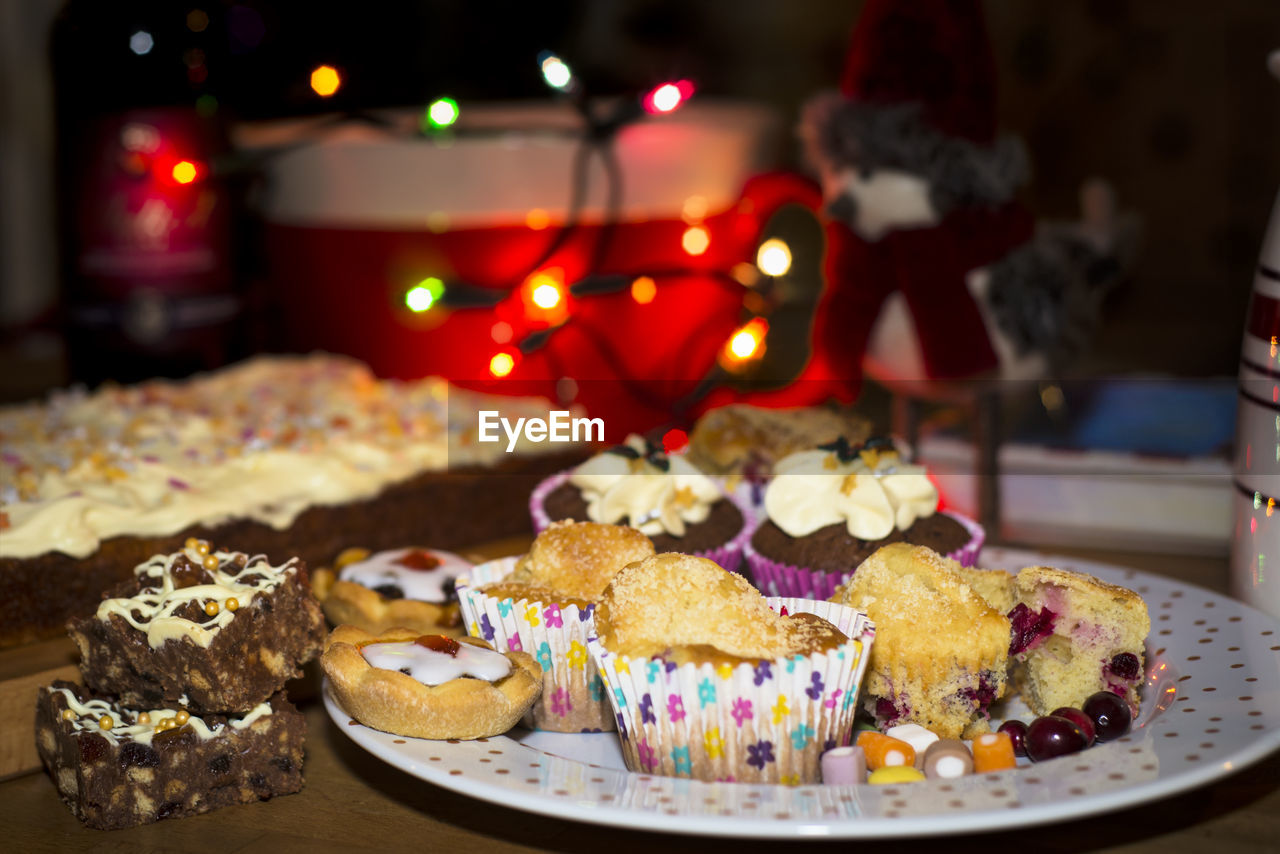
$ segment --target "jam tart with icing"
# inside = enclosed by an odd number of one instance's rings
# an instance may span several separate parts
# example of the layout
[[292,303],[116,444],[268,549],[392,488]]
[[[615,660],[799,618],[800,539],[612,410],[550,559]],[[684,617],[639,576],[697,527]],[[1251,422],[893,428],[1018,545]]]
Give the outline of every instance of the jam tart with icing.
[[372,553],[367,549],[351,548],[338,555],[333,570],[322,568],[313,573],[313,588],[331,625],[353,625],[375,634],[394,627],[410,628],[422,634],[443,634],[454,638],[463,635],[459,606],[454,591],[455,579],[472,569],[472,564],[457,554],[435,549],[411,547]]
[[394,628],[375,635],[350,625],[338,626],[328,638],[320,663],[340,704],[357,720],[369,727],[398,735],[430,739],[478,739],[502,734],[516,725],[542,693],[542,667],[529,655],[520,651],[497,652],[481,639],[425,635],[408,628]]

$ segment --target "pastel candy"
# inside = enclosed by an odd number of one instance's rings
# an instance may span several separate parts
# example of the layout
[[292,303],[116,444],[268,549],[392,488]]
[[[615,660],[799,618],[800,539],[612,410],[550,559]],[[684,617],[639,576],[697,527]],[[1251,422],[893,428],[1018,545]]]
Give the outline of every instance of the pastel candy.
[[997,732],[980,735],[972,741],[975,773],[986,773],[1016,767],[1017,760],[1011,740],[1007,733]]
[[922,769],[928,779],[952,779],[972,773],[974,768],[974,759],[964,742],[954,739],[938,739],[925,750],[922,765]]
[[926,779],[924,773],[911,766],[887,766],[870,773],[866,782],[875,785],[882,785],[914,782]]
[[912,723],[893,726],[884,731],[886,735],[906,742],[912,746],[915,751],[915,767],[923,769],[923,756],[928,748],[939,740],[939,736],[921,725]]
[[830,785],[859,784],[866,780],[866,761],[863,749],[855,745],[834,748],[825,752],[821,758],[821,772],[823,782]]
[[892,738],[879,732],[865,731],[858,734],[855,743],[864,750],[868,769],[875,770],[883,767],[900,766],[913,766],[915,761],[915,751],[911,745],[899,739]]

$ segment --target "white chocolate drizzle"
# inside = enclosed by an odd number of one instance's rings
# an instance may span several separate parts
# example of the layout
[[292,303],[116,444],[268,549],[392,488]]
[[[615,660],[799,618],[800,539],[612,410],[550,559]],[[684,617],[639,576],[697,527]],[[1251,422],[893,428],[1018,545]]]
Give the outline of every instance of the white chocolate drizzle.
[[[129,740],[149,746],[155,734],[169,727],[188,726],[203,741],[222,735],[226,729],[243,730],[258,720],[274,713],[269,701],[265,701],[240,717],[230,717],[225,724],[216,724],[211,728],[202,718],[192,715],[182,724],[177,724],[176,719],[180,709],[156,709],[145,711],[130,710],[100,698],[94,698],[81,702],[70,689],[50,687],[50,691],[62,694],[73,717],[63,719],[70,720],[75,733],[97,733],[113,743]],[[100,721],[105,717],[110,717],[114,725],[108,728],[101,727]],[[162,724],[168,720],[175,720],[173,725]],[[144,714],[147,722],[140,721]]]
[[681,456],[662,456],[668,466],[666,472],[653,464],[644,438],[633,434],[623,444],[638,452],[635,458],[609,452],[601,453],[578,466],[568,480],[578,488],[587,504],[587,515],[592,522],[615,524],[626,518],[631,526],[650,536],[665,534],[676,537],[684,536],[688,524],[697,524],[706,520],[714,503],[725,497],[722,491],[708,478]]
[[468,677],[494,682],[506,677],[512,668],[510,662],[502,653],[460,642],[455,654],[433,650],[413,641],[369,643],[360,648],[366,661],[374,668],[403,672],[425,685],[434,686],[459,678]]
[[850,535],[866,541],[880,540],[895,529],[906,530],[919,518],[931,516],[938,508],[938,491],[925,475],[925,467],[903,463],[895,451],[866,451],[844,461],[834,452],[820,449],[800,452],[786,457],[775,466],[775,476],[765,492],[765,508],[768,518],[791,537],[802,537],[826,526],[844,522]]
[[[372,589],[391,584],[401,588],[404,598],[435,603],[447,602],[445,582],[466,573],[473,565],[455,553],[430,549],[405,548],[376,553],[363,560],[345,566],[339,573],[339,578]],[[401,562],[413,552],[425,552],[441,562],[431,569],[416,569]]]
[[[104,599],[98,606],[97,618],[105,621],[115,614],[146,635],[149,645],[156,649],[169,640],[187,640],[199,647],[208,647],[218,632],[232,621],[240,610],[251,606],[256,595],[274,590],[298,570],[296,557],[279,566],[273,566],[261,555],[250,557],[244,553],[221,551],[211,553],[218,561],[218,568],[204,570],[212,579],[212,583],[181,587],[175,586],[174,571],[181,557],[200,567],[205,556],[192,546],[170,555],[157,555],[135,568],[134,573],[147,585],[133,597]],[[178,615],[176,611],[193,602],[204,610],[210,601],[217,604],[216,613],[210,614],[206,611],[199,622]],[[230,599],[236,599],[236,610],[227,606]]]

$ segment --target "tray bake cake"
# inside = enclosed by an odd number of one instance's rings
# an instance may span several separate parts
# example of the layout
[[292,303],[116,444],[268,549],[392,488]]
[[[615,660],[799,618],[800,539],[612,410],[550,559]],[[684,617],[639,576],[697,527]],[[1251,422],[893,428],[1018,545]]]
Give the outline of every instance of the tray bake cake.
[[264,556],[211,549],[207,542],[193,540],[172,555],[158,555],[136,567],[134,578],[121,584],[89,615],[72,619],[67,627],[80,652],[80,669],[89,688],[118,697],[132,708],[179,704],[194,714],[248,712],[301,674],[301,665],[321,652],[325,625],[319,604],[311,594],[305,568],[295,557],[275,566]]
[[109,697],[95,696],[80,685],[61,680],[39,690],[36,705],[36,747],[63,801],[89,827],[108,830],[131,827],[164,819],[186,817],[233,804],[250,803],[302,790],[303,744],[306,720],[280,692],[243,714],[200,716],[175,708],[130,708]]
[[536,482],[583,457],[572,445],[524,445],[508,456],[503,443],[477,443],[477,410],[486,406],[508,413],[547,414],[546,402],[515,398],[492,398],[456,389],[437,378],[409,381],[378,380],[363,364],[346,358],[318,355],[261,357],[182,382],[162,381],[54,393],[46,402],[0,408],[0,647],[59,634],[68,616],[93,610],[105,589],[127,578],[135,566],[154,555],[174,552],[190,537],[235,545],[244,552],[296,556],[312,566],[326,565],[353,542],[375,551],[423,541],[446,550],[530,531],[526,502]]

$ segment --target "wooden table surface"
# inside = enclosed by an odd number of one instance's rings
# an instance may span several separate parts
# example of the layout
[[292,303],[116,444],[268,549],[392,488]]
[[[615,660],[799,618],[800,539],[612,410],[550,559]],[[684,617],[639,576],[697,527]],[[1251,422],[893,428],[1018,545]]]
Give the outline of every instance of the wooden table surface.
[[[301,793],[267,802],[226,808],[209,814],[121,831],[96,831],[84,828],[60,801],[50,780],[42,773],[30,773],[0,783],[0,849],[16,851],[165,851],[202,852],[281,851],[510,851],[623,852],[663,850],[735,851],[768,845],[771,850],[835,848],[848,852],[851,845],[881,844],[897,852],[952,850],[1162,852],[1280,852],[1280,752],[1232,776],[1181,795],[1116,812],[1043,826],[940,839],[910,839],[881,842],[757,842],[621,830],[519,812],[442,789],[390,767],[355,745],[328,717],[310,685],[302,683],[300,704],[308,719],[306,786]],[[1226,557],[1163,556],[1070,549],[1069,554],[1161,574],[1221,592],[1226,591]],[[490,554],[515,551],[510,541],[484,550]]]

